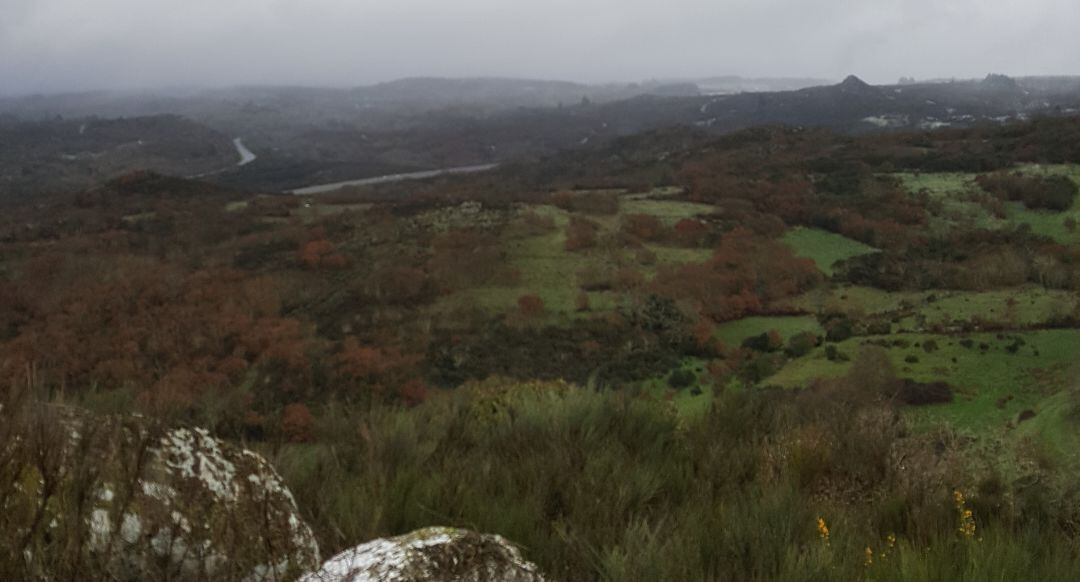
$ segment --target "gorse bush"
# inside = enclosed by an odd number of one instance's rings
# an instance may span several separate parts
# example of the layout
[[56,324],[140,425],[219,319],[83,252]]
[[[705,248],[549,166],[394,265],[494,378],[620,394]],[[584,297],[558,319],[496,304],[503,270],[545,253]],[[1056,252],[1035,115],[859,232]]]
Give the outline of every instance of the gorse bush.
[[[469,385],[411,409],[379,408],[360,414],[337,404],[320,411],[317,444],[289,444],[275,453],[276,462],[329,551],[439,522],[501,534],[515,541],[555,580],[913,580],[1065,579],[1080,566],[1077,543],[1054,526],[1013,516],[982,515],[974,492],[964,524],[977,524],[977,536],[962,536],[950,487],[913,486],[895,477],[888,453],[904,432],[898,416],[882,400],[880,392],[852,378],[799,394],[772,390],[723,392],[702,419],[681,420],[667,403],[626,396],[619,392],[596,392],[557,382],[516,384],[498,379]],[[822,545],[816,518],[827,520],[830,544]]]

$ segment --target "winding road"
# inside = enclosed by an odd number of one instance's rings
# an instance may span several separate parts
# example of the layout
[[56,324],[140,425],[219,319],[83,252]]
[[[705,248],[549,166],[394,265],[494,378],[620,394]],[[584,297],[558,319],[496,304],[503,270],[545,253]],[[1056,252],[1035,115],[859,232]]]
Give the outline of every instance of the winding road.
[[300,195],[320,194],[351,186],[363,186],[422,179],[451,174],[464,174],[481,172],[493,169],[499,164],[486,164],[480,165],[466,166],[406,173],[395,174],[345,181],[310,186],[288,191],[289,194]]
[[233,143],[240,157],[237,167],[242,167],[256,160],[257,156],[243,144],[242,138],[237,137],[233,139]]
[[[363,186],[423,179],[452,174],[464,174],[482,172],[496,168],[499,164],[484,164],[414,172],[393,174],[338,182],[313,185],[287,191],[286,193],[297,195],[306,195],[326,193],[350,186]],[[202,174],[194,175],[188,177],[195,179],[222,173],[234,167],[242,167],[255,161],[259,157],[244,145],[242,138],[236,137],[232,141],[240,158],[238,162],[233,166]]]

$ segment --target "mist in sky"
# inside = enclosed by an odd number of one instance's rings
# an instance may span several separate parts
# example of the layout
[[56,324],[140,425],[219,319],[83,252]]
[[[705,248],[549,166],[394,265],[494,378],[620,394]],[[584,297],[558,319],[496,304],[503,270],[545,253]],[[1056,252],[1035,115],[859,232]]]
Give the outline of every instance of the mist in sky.
[[220,86],[249,84],[355,86],[411,76],[492,76],[541,78],[599,82],[720,75],[821,77],[839,79],[852,72],[871,82],[895,82],[898,77],[980,77],[989,72],[1023,75],[1080,73],[1080,2],[1069,0],[467,0],[0,0],[0,94],[185,86]]

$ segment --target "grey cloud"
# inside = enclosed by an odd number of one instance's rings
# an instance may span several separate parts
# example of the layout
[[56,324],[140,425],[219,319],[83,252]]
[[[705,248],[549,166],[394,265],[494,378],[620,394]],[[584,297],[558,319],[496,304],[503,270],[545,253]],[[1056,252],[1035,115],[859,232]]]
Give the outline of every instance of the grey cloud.
[[1072,0],[666,0],[457,0],[0,0],[0,93],[181,85],[282,84],[355,85],[413,75],[546,77],[588,81],[607,81],[723,74],[840,77],[851,72],[881,83],[900,77],[978,76],[990,71],[1018,74],[1076,73],[1075,56],[1080,48],[1080,4]]

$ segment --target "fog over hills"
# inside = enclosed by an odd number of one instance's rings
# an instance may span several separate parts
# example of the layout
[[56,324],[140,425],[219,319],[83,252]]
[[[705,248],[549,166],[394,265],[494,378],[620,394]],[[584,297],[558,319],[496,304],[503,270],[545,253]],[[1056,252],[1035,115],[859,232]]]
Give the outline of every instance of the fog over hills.
[[404,77],[515,77],[561,79],[593,84],[648,78],[693,79],[728,73],[751,77],[808,77],[838,80],[852,71],[877,84],[908,76],[919,78],[973,77],[992,70],[1014,75],[1073,73],[1080,42],[1074,32],[1080,22],[1080,7],[1070,0],[1033,0],[1023,3],[1000,0],[908,1],[777,0],[747,1],[674,0],[664,4],[642,0],[553,0],[546,2],[489,0],[376,2],[347,0],[317,0],[313,3],[253,0],[98,0],[6,0],[0,24],[0,95],[162,87],[168,85],[220,87],[277,84],[343,87],[374,84]]
[[[321,184],[390,174],[486,164],[550,155],[566,149],[584,149],[642,131],[680,125],[715,134],[766,124],[827,127],[849,133],[970,126],[985,123],[997,124],[1043,115],[1070,115],[1080,110],[1080,77],[1011,77],[993,74],[977,80],[872,85],[853,75],[836,84],[807,79],[746,79],[730,77],[600,85],[555,81],[488,78],[414,78],[349,89],[302,87],[241,87],[221,89],[78,93],[0,99],[0,116],[7,119],[8,135],[34,134],[25,124],[57,124],[59,119],[107,119],[178,116],[219,135],[242,139],[258,159],[240,168],[224,165],[209,178],[239,186],[275,190],[289,190]],[[109,171],[97,168],[102,151],[65,152],[65,159],[10,139],[1,146],[14,159],[33,159],[44,171],[45,181],[6,180],[7,188],[34,183],[43,188],[57,176],[107,176]],[[206,163],[180,158],[173,167],[190,169],[181,175],[206,173]],[[179,144],[170,151],[186,157],[192,146]],[[190,143],[190,131],[175,133],[176,139]],[[227,155],[228,147],[216,146],[215,160]],[[147,167],[165,167],[146,159]],[[760,87],[789,89],[759,91]],[[170,141],[168,134],[154,139]]]

